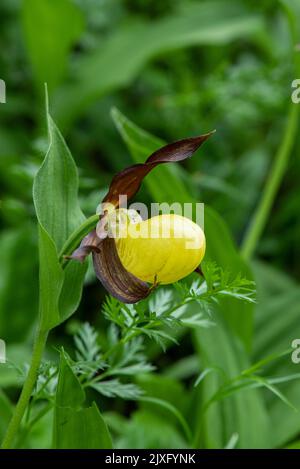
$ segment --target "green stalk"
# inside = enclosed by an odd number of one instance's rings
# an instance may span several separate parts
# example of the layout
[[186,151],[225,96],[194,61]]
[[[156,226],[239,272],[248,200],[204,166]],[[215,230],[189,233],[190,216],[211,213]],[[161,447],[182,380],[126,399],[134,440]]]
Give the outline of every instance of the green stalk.
[[67,240],[64,245],[59,255],[59,260],[64,268],[64,266],[69,261],[63,257],[69,255],[77,248],[80,242],[90,231],[94,229],[96,225],[99,220],[99,214],[95,214],[87,219],[79,227],[79,228],[74,231]]
[[[21,392],[20,396],[1,446],[2,449],[7,449],[12,447],[14,443],[15,437],[18,431],[32,393],[36,380],[38,371],[47,339],[48,331],[42,330],[39,326],[37,333],[32,355],[31,364]],[[76,230],[72,233],[64,245],[58,257],[63,268],[67,261],[64,256],[72,253],[72,252],[79,244],[83,237],[95,227],[99,219],[99,215],[94,215],[89,218]]]
[[245,259],[250,259],[252,256],[255,250],[259,240],[263,232],[272,208],[273,203],[285,172],[297,133],[298,120],[299,114],[299,106],[293,104],[290,109],[285,133],[281,144],[276,155],[260,200],[251,221],[242,244],[241,253]]
[[2,443],[2,449],[7,449],[13,446],[15,436],[18,430],[33,390],[35,384],[38,371],[46,342],[48,334],[48,331],[43,331],[39,329],[37,333],[35,342],[33,350],[32,359],[29,371],[27,376],[12,418],[7,429],[7,431]]

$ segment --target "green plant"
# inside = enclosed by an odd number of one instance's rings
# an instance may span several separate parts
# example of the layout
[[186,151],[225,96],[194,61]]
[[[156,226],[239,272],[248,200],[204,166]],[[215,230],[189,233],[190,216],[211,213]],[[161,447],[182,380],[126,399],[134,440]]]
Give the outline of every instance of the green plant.
[[[215,304],[223,301],[242,301],[251,305],[255,301],[252,281],[242,277],[240,273],[235,277],[210,261],[203,264],[204,279],[197,278],[190,283],[175,284],[175,291],[160,289],[154,297],[139,302],[135,305],[126,305],[113,298],[108,298],[103,308],[104,315],[110,323],[107,348],[104,352],[99,345],[97,332],[87,323],[80,328],[75,336],[75,357],[71,358],[61,349],[59,367],[50,362],[41,363],[43,353],[49,331],[70,317],[75,311],[80,299],[86,264],[66,263],[65,257],[96,224],[99,218],[94,216],[85,221],[77,201],[77,178],[76,167],[63,139],[47,111],[49,138],[49,148],[44,161],[35,178],[33,192],[38,221],[40,260],[40,308],[39,323],[30,367],[24,378],[23,388],[2,444],[3,449],[14,445],[18,434],[21,442],[28,431],[54,407],[53,442],[54,447],[78,447],[79,427],[84,426],[84,433],[80,432],[80,445],[91,448],[110,447],[112,442],[107,426],[96,404],[88,405],[86,390],[91,389],[104,396],[135,400],[161,406],[176,417],[183,429],[188,445],[197,445],[197,433],[193,444],[191,430],[182,415],[170,404],[160,399],[144,396],[143,390],[133,383],[123,382],[122,378],[150,372],[154,369],[143,354],[144,338],[152,339],[165,349],[166,343],[177,342],[176,338],[182,328],[195,328],[197,335],[202,328],[220,326],[213,323]],[[247,378],[240,387],[238,377],[219,389],[204,406],[203,413],[211,403],[239,389],[253,384],[266,386],[287,402],[280,392],[276,391],[272,383],[252,373],[252,368],[240,376]],[[30,408],[35,406],[42,402],[39,412],[30,419]],[[26,423],[20,433],[20,426],[27,408]],[[210,371],[205,369],[196,384]],[[196,313],[191,313],[193,304],[197,306]]]
[[[39,374],[39,367],[49,331],[68,318],[75,311],[80,299],[84,275],[86,271],[86,264],[64,263],[65,256],[71,246],[77,246],[87,230],[98,221],[98,217],[92,216],[89,220],[85,220],[77,201],[78,184],[76,167],[69,151],[59,131],[55,125],[49,113],[47,103],[47,117],[49,137],[49,147],[44,161],[35,178],[33,193],[38,222],[40,262],[40,304],[39,323],[30,367],[18,402],[2,444],[3,448],[10,447],[13,443],[32,394],[37,378],[41,378]],[[162,343],[164,339],[175,339],[160,328],[166,325],[180,324],[180,319],[173,317],[173,313],[180,306],[173,306],[165,312],[149,311],[140,307],[134,311],[111,302],[106,304],[105,315],[121,328],[121,337],[105,355],[106,360],[117,347],[131,345],[130,352],[133,356],[140,350],[135,339],[143,334]],[[90,367],[96,366],[98,371],[107,365],[96,346],[94,334],[86,327],[76,339],[77,346],[81,351],[81,362],[76,364],[80,374],[82,387],[91,387],[107,396],[116,395],[129,398],[137,398],[139,394],[133,384],[123,385],[117,380],[102,381],[103,377],[118,374],[115,370],[107,370],[95,376]],[[208,284],[211,290],[204,291],[204,301],[212,295],[226,294],[226,281],[222,280],[218,289],[214,293],[215,277],[209,277]],[[65,373],[71,382],[77,379],[69,365],[64,352],[61,353],[61,376]],[[197,296],[197,291],[200,287],[196,285],[183,297],[181,305],[188,301],[201,301],[201,294]],[[89,416],[96,425],[104,425],[96,406],[88,408]],[[244,299],[249,297],[242,292],[246,283],[238,281],[228,286]],[[56,401],[72,398],[63,394],[67,391],[62,388],[63,396],[59,395],[60,383],[65,378],[59,377]],[[125,365],[128,364],[128,350],[124,349],[127,355],[119,364],[119,374],[124,374]],[[78,382],[78,400],[84,399],[83,390]],[[202,315],[189,319],[201,326]],[[53,440],[61,443],[61,439],[56,435]],[[56,420],[62,418],[57,410]],[[88,361],[87,353],[93,353]],[[49,377],[44,380],[49,384]],[[83,413],[79,418],[86,418]],[[41,388],[47,390],[45,384]],[[40,389],[35,396],[39,395]]]
[[[7,103],[0,105],[0,336],[6,342],[7,364],[0,363],[0,439],[5,447],[30,448],[299,448],[299,366],[291,361],[291,343],[300,336],[299,315],[299,169],[299,106],[290,103],[291,83],[299,74],[300,13],[298,0],[227,1],[183,0],[170,1],[50,0],[1,1],[0,11],[2,20],[0,62],[1,78],[6,81]],[[145,178],[136,199],[149,207],[151,202],[205,202],[204,224],[207,247],[202,270],[170,286],[159,286],[144,300],[130,306],[106,295],[87,259],[82,265],[66,258],[77,249],[81,240],[95,228],[100,215],[94,215],[95,208],[105,196],[113,176],[132,164],[144,163],[147,157],[168,142],[200,134],[216,127],[217,132],[194,157],[175,165],[161,165]],[[45,80],[49,89],[52,113],[73,153],[72,158],[62,137],[47,110],[51,147],[44,160],[49,143],[44,129],[43,98]],[[37,329],[38,333],[31,366],[33,334]],[[31,192],[34,179],[34,205]]]

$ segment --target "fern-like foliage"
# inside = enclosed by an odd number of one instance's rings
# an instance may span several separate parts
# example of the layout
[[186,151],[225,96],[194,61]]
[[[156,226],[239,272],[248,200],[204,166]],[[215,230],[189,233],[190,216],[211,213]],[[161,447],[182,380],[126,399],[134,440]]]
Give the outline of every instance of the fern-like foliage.
[[112,325],[109,328],[110,347],[106,352],[102,351],[99,342],[99,336],[95,329],[88,323],[83,323],[74,338],[76,360],[70,360],[73,370],[78,376],[81,382],[84,387],[89,387],[106,397],[119,397],[125,399],[136,399],[141,396],[142,392],[140,388],[134,384],[122,382],[121,379],[154,370],[153,366],[147,362],[143,350],[143,341],[139,338],[134,338],[128,342],[123,343],[119,336],[118,329]]
[[[109,323],[107,331],[107,342],[104,348],[97,331],[88,323],[82,324],[74,337],[74,352],[69,360],[73,370],[84,387],[89,387],[106,397],[119,397],[125,399],[138,399],[142,393],[141,389],[135,384],[127,381],[134,376],[153,371],[154,367],[147,359],[144,352],[146,341],[151,340],[156,342],[165,350],[168,343],[177,343],[178,332],[183,328],[215,327],[213,320],[213,308],[220,298],[230,296],[242,301],[255,302],[254,284],[241,276],[233,278],[213,263],[204,263],[203,268],[204,275],[193,274],[190,281],[182,281],[171,287],[159,287],[149,298],[133,305],[124,304],[109,295],[102,306],[102,312]],[[58,373],[57,366],[52,363],[44,363],[40,370],[35,393],[35,399],[53,399]]]

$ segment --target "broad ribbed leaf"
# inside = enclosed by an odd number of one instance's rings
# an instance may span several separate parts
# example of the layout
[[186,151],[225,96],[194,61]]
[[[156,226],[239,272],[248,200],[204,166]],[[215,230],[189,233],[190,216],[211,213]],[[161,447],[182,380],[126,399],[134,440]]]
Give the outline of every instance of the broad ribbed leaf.
[[[253,361],[272,354],[282,352],[290,348],[293,340],[300,338],[300,289],[299,285],[286,275],[269,266],[255,262],[254,267],[255,278],[259,286],[255,326],[254,354]],[[289,408],[280,400],[273,396],[268,396],[268,410],[273,429],[272,436],[272,445],[276,448],[287,443],[297,436],[300,431],[299,413]],[[299,364],[292,363],[291,354],[289,354],[273,362],[266,368],[265,373],[270,376],[283,377],[299,373]],[[299,379],[280,385],[280,389],[296,408],[300,410]]]
[[13,407],[9,400],[2,390],[0,390],[0,413],[1,417],[0,422],[0,437],[1,441],[4,435],[8,424],[11,418],[13,410]]
[[43,227],[39,224],[39,259],[40,263],[39,278],[39,309],[41,328],[44,330],[49,330],[60,322],[59,304],[59,300],[64,280],[64,273],[59,263],[56,249],[53,241],[49,235]]
[[59,263],[58,255],[67,238],[85,219],[78,202],[78,178],[76,166],[62,136],[50,116],[48,114],[49,136],[49,148],[44,161],[35,178],[33,192],[34,203],[39,224],[40,242],[39,246],[40,252],[40,312],[42,319],[42,328],[50,329],[67,318],[76,310],[81,296],[83,279],[87,268],[86,264],[80,265],[74,263],[67,266],[64,271]]
[[78,202],[78,176],[76,167],[71,154],[61,134],[50,115],[48,115],[49,148],[44,161],[35,178],[33,191],[35,207],[38,220],[54,241],[58,251],[60,251],[64,243],[69,236],[85,219]]
[[[291,31],[293,36],[293,40],[297,43],[299,42],[300,38],[300,5],[298,0],[281,0],[281,4],[285,7],[290,23]],[[299,67],[299,63],[298,61],[298,65]]]
[[[36,250],[36,232],[32,224],[28,223],[23,224],[21,222],[16,229],[2,230],[0,238],[0,338],[4,338],[8,342],[18,342],[27,337],[35,317],[38,306],[38,295],[36,289],[36,285],[38,274],[38,256]],[[13,321],[7,319],[8,310],[13,320]],[[29,267],[31,275],[27,276]]]
[[73,372],[68,362],[67,357],[63,351],[61,353],[59,375],[55,401],[54,422],[53,447],[57,449],[108,449],[112,448],[112,441],[105,422],[94,402],[91,406],[85,406],[85,394],[79,381]]
[[[199,402],[197,431],[195,442],[198,447],[203,445],[207,448],[223,448],[233,433],[238,433],[239,438],[237,448],[263,448],[270,447],[271,436],[268,417],[260,391],[254,389],[237,392],[222,401],[214,403],[203,413],[203,406],[219,388],[224,378],[221,373],[210,373],[199,386],[199,396],[203,402]],[[222,309],[214,311],[215,327],[208,329],[202,329],[196,332],[195,337],[203,369],[213,367],[223,370],[227,377],[231,378],[237,375],[244,369],[249,366],[249,360],[241,345],[225,323]]]
[[[260,263],[254,263],[255,277],[260,288],[258,292],[258,303],[256,315],[255,332],[254,358],[264,356],[276,352],[281,352],[290,348],[293,340],[300,338],[300,326],[299,322],[300,310],[300,286],[289,277],[273,268]],[[273,430],[272,437],[273,447],[278,447],[288,443],[299,435],[300,428],[299,413],[287,408],[281,401],[272,397],[268,402],[268,410]],[[289,20],[294,45],[300,42],[300,5],[298,0],[280,0],[285,9]],[[272,375],[284,377],[298,373],[299,364],[293,364],[290,355],[276,362],[268,370]],[[299,379],[283,384],[282,389],[286,396],[296,408],[300,410],[299,385]],[[295,73],[300,73],[300,53],[294,49]]]

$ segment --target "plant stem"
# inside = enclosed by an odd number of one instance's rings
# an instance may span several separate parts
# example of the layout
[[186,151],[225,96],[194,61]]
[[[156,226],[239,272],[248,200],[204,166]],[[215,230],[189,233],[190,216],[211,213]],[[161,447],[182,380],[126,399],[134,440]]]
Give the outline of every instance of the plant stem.
[[95,214],[90,217],[83,222],[79,227],[79,228],[75,230],[65,242],[61,251],[59,255],[59,259],[63,267],[67,262],[69,261],[63,257],[72,253],[78,246],[81,241],[91,230],[95,228],[96,225],[99,220],[99,214]]
[[255,211],[243,241],[241,252],[245,259],[250,259],[254,252],[267,222],[272,206],[286,169],[291,151],[297,134],[297,130],[299,111],[299,106],[292,104],[290,110],[285,133],[281,144],[276,155],[268,178],[258,205]]
[[12,447],[16,433],[17,433],[34,387],[36,380],[38,370],[47,338],[48,332],[38,329],[35,342],[33,351],[31,364],[16,407],[12,418],[7,429],[7,431],[2,443],[2,449],[7,449]]
[[[49,331],[42,330],[39,326],[37,333],[32,356],[31,364],[13,415],[2,443],[2,449],[7,449],[12,447],[16,435],[27,407],[36,381],[38,369],[39,367]],[[86,220],[78,229],[74,231],[65,243],[59,256],[60,263],[64,267],[67,261],[64,257],[64,255],[70,254],[78,245],[84,236],[90,232],[96,225],[99,219],[99,215],[95,214]]]

